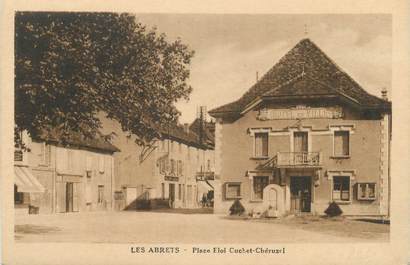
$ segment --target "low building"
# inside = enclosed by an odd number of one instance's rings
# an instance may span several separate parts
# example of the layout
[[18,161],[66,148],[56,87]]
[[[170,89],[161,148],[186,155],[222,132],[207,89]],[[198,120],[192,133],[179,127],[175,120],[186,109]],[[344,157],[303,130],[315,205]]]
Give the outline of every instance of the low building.
[[259,80],[238,100],[209,111],[210,115],[216,118],[215,141],[215,172],[218,183],[215,188],[215,212],[227,213],[234,200],[239,199],[247,211],[260,214],[272,208],[279,215],[305,212],[323,215],[330,202],[334,201],[339,204],[345,215],[364,215],[385,216],[389,215],[390,181],[389,159],[391,135],[391,103],[385,98],[379,98],[368,93],[355,81],[342,70],[309,39],[303,39]]
[[113,159],[113,153],[120,150],[103,139],[85,140],[73,135],[72,139],[67,141],[64,145],[59,144],[58,136],[41,136],[36,139],[31,139],[26,135],[22,136],[25,148],[15,150],[15,186],[14,190],[16,211],[26,213],[30,208],[33,212],[46,213],[57,213],[102,210],[108,210],[112,208],[112,198],[114,182]]
[[112,142],[122,150],[115,154],[115,188],[117,201],[116,210],[150,207],[193,208],[201,207],[202,196],[212,190],[212,186],[198,177],[206,173],[209,178],[213,177],[214,157],[213,144],[207,140],[201,141],[198,135],[192,130],[188,124],[169,126],[161,132],[161,138],[153,140],[151,148],[135,144],[136,136],[123,131],[117,121],[101,117],[104,133],[115,133]]

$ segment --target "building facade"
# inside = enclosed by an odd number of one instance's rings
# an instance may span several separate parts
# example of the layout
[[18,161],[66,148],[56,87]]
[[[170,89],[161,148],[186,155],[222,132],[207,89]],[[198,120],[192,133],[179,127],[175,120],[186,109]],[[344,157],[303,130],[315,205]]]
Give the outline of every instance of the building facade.
[[215,171],[217,182],[215,189],[215,212],[228,213],[230,207],[235,199],[240,199],[247,212],[261,214],[272,208],[277,215],[295,214],[302,213],[323,214],[330,202],[337,202],[345,215],[389,216],[390,176],[391,104],[386,98],[382,99],[369,94],[356,82],[343,71],[309,39],[304,39],[293,48],[238,100],[209,111],[210,115],[216,118],[215,141]]
[[15,207],[18,212],[27,212],[30,208],[37,208],[39,213],[59,213],[104,210],[110,210],[112,206],[112,197],[114,184],[113,153],[119,151],[116,147],[102,140],[81,141],[77,139],[69,142],[64,146],[57,143],[56,139],[42,138],[34,140],[24,135],[23,140],[26,147],[25,151],[21,150],[15,150]]
[[152,147],[148,148],[140,146],[135,143],[136,136],[123,131],[117,121],[105,118],[101,115],[103,122],[103,130],[107,133],[115,133],[116,136],[112,139],[113,144],[121,149],[121,152],[115,153],[115,191],[117,199],[116,210],[146,208],[145,203],[150,202],[150,208],[160,207],[183,208],[199,208],[203,195],[208,193],[213,187],[199,176],[206,175],[208,180],[213,178],[214,166],[214,147],[205,141],[201,142],[197,134],[189,129],[189,125],[175,126],[164,131],[161,138],[154,140]]

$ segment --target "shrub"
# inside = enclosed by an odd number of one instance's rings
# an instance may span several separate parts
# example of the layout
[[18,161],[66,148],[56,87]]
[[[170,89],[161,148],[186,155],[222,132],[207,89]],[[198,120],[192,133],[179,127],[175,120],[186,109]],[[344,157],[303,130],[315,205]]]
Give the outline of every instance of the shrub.
[[244,207],[239,200],[240,199],[236,199],[232,205],[229,210],[230,211],[230,215],[241,215],[245,212],[245,208]]
[[333,202],[329,204],[328,208],[324,211],[327,216],[330,217],[340,216],[343,212],[339,206],[336,202]]

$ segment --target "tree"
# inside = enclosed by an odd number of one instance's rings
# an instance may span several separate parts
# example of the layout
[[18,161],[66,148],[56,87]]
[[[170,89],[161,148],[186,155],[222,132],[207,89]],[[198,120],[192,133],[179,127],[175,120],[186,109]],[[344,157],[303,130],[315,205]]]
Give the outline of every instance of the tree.
[[193,53],[180,39],[170,42],[166,38],[165,34],[159,34],[155,28],[149,30],[143,25],[136,22],[135,16],[129,14],[101,13],[17,12],[15,16],[15,121],[17,130],[26,130],[33,137],[56,128],[61,132],[61,141],[68,139],[71,132],[75,131],[86,137],[94,137],[102,125],[96,114],[103,110],[108,117],[119,121],[123,130],[137,136],[137,144],[146,145],[160,135],[163,124],[175,123],[180,114],[173,104],[182,99],[188,100],[192,89],[187,83],[189,75],[189,66]]

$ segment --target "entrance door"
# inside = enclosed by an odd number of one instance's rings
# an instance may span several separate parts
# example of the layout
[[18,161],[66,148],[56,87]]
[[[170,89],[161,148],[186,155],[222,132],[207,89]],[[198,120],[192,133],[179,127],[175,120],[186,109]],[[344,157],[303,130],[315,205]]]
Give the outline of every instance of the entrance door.
[[277,201],[277,192],[272,186],[268,191],[268,198],[264,198],[268,201],[269,206],[271,206],[273,210],[278,210]]
[[170,207],[173,208],[174,208],[175,196],[175,184],[171,183],[169,185],[169,197]]
[[71,182],[67,182],[66,185],[66,212],[73,212],[73,204],[74,192],[73,183]]
[[298,212],[310,212],[311,210],[311,177],[309,176],[304,176],[300,177],[298,176],[296,177],[291,177],[290,189],[291,191],[291,212],[297,213]]

